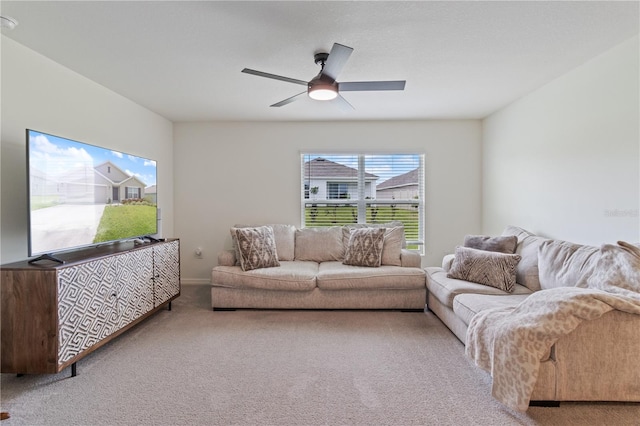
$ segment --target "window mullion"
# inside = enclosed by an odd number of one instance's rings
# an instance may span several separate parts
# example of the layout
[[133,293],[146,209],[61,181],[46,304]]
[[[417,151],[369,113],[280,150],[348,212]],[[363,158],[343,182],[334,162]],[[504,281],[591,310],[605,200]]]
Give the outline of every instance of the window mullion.
[[358,223],[366,223],[366,208],[365,191],[366,187],[365,174],[365,156],[361,154],[358,157],[358,217],[357,219]]

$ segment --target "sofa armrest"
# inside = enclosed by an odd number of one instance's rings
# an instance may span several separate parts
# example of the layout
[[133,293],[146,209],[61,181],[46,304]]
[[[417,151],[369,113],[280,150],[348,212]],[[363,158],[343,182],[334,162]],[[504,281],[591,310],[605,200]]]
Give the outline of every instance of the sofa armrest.
[[451,268],[455,255],[453,254],[448,254],[443,257],[442,264],[442,270],[443,268],[445,272],[448,272]]
[[419,253],[411,250],[405,249],[401,249],[401,267],[414,267],[421,268],[421,257]]
[[218,266],[235,266],[236,264],[236,260],[235,251],[233,250],[227,250],[220,252],[218,255]]

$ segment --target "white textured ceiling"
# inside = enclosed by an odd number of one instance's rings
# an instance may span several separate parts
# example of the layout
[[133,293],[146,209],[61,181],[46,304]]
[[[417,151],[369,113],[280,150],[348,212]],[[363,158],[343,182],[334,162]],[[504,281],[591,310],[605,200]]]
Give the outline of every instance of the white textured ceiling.
[[[231,120],[349,120],[462,118],[482,118],[632,36],[639,32],[639,3],[606,1],[460,2],[455,1],[429,2],[301,1],[297,2],[139,1],[2,1],[0,12],[19,20],[19,26],[11,31],[3,29],[1,33],[172,121]],[[304,90],[302,86],[241,73],[244,67],[307,81],[320,72],[312,57],[316,51],[329,51],[334,41],[355,48],[337,81],[389,80],[406,79],[405,92],[344,92],[344,96],[356,109],[346,113],[330,103],[305,98],[277,109],[268,106]]]

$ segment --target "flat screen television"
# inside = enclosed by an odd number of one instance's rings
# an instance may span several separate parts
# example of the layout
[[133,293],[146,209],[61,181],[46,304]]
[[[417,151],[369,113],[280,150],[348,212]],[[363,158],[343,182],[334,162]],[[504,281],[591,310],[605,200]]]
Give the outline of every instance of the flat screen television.
[[28,193],[29,209],[28,246],[29,256],[41,256],[31,262],[42,259],[58,260],[53,254],[57,252],[139,238],[151,238],[158,231],[156,188],[157,164],[153,160],[28,129],[26,130],[27,147]]

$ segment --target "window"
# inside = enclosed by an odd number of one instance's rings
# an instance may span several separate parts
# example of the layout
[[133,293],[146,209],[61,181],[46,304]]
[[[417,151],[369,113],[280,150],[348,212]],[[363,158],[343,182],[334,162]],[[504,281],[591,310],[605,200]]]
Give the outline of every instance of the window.
[[391,221],[401,221],[404,225],[408,248],[424,253],[424,154],[324,154],[302,153],[301,158],[301,187],[302,227],[317,227],[361,223],[385,223]]
[[[348,189],[348,184],[344,183],[331,182],[327,182],[327,190],[329,199],[349,199],[350,197]],[[354,187],[357,191],[357,186],[353,185],[351,186]]]
[[140,195],[140,188],[132,187],[126,187],[126,199],[141,198]]

